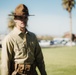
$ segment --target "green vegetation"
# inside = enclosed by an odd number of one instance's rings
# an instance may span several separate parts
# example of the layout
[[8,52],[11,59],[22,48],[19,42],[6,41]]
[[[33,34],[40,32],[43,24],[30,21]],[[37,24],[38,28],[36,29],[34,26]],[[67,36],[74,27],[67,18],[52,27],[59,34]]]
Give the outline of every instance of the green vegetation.
[[58,47],[56,48],[42,48],[43,53],[46,66],[47,75],[76,75],[76,47]]
[[60,47],[56,48],[46,48],[41,50],[43,50],[44,58],[46,66],[47,74],[50,75],[76,75],[76,47]]

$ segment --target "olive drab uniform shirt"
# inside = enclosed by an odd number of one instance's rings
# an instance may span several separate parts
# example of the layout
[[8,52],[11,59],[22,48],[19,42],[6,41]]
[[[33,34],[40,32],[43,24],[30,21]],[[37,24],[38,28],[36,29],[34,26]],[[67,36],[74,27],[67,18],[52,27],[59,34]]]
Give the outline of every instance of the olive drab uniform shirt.
[[[28,31],[25,33],[23,33],[15,27],[14,28],[8,35],[7,35],[3,41],[2,45],[2,49],[1,62],[2,65],[1,68],[2,66],[1,71],[1,75],[10,75],[10,73],[11,69],[12,71],[11,66],[12,68],[11,63],[13,64],[16,63],[31,64],[33,64],[35,62],[38,64],[36,66],[39,68],[41,75],[46,75],[45,68],[44,60],[43,59],[43,55],[40,47],[37,40],[36,36],[32,33]],[[11,62],[15,62],[13,63]]]

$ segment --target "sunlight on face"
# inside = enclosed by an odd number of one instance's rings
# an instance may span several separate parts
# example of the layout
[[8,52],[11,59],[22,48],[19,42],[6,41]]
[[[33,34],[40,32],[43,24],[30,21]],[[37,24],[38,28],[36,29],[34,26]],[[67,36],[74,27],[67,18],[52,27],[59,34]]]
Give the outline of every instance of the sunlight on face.
[[26,28],[27,22],[25,21],[18,20],[14,20],[16,24],[16,26],[18,29],[25,28]]

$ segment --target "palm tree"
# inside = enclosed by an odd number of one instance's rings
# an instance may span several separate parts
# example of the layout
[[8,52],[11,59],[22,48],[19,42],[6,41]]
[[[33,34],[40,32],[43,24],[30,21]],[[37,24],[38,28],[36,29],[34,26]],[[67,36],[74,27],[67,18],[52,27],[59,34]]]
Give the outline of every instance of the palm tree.
[[72,45],[72,8],[75,7],[75,2],[76,4],[75,0],[62,0],[62,4],[65,9],[69,12],[70,20],[70,37],[71,47]]

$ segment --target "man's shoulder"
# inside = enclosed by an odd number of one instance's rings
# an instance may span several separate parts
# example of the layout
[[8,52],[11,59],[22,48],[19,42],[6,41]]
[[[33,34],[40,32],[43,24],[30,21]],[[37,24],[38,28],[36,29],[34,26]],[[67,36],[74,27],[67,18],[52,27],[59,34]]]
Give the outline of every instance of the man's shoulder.
[[30,31],[28,31],[29,36],[30,35],[34,35],[35,37],[35,33]]
[[10,41],[12,36],[12,32],[11,32],[7,34],[3,40],[4,41],[8,41],[9,42]]
[[32,32],[28,31],[30,33],[27,33],[31,36],[36,37],[36,34]]

